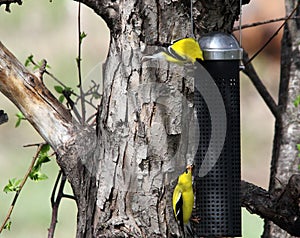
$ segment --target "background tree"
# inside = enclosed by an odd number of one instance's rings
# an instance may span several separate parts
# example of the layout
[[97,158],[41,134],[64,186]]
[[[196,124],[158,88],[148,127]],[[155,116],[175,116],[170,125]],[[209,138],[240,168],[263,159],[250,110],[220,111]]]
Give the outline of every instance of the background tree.
[[[170,205],[171,187],[165,186],[166,179],[164,173],[174,166],[172,159],[176,156],[184,155],[187,150],[187,145],[181,142],[180,137],[187,132],[182,129],[183,121],[191,117],[189,113],[182,117],[182,108],[177,106],[184,104],[175,94],[173,98],[163,101],[152,92],[153,83],[165,83],[171,88],[191,99],[189,80],[182,84],[177,75],[182,75],[180,69],[171,67],[169,71],[143,68],[140,61],[144,47],[155,43],[155,41],[166,42],[189,35],[189,3],[184,1],[175,2],[127,1],[122,2],[108,1],[81,1],[90,7],[106,21],[111,33],[109,56],[104,67],[104,96],[98,111],[97,131],[72,119],[70,114],[52,95],[38,78],[28,73],[6,49],[2,46],[0,65],[0,90],[17,105],[34,127],[59,155],[57,162],[66,174],[74,192],[78,208],[77,237],[90,237],[94,235],[111,237],[127,234],[150,237],[170,236],[179,233],[175,224]],[[213,1],[206,3],[200,1],[195,4],[194,15],[197,20],[194,34],[198,35],[215,30],[231,32],[233,24],[239,13],[238,1],[222,2],[224,1]],[[244,205],[261,216],[273,221],[290,231],[297,231],[297,225],[289,223],[291,214],[286,212],[283,206],[276,210],[277,194],[273,187],[275,176],[273,172],[269,194],[256,187],[251,191],[250,196],[244,196]],[[291,78],[289,73],[282,81],[280,98],[288,98],[278,103],[285,108],[292,108],[293,96],[299,94],[299,87],[295,86],[293,95],[289,95],[292,80],[300,81],[297,77]],[[284,110],[277,113],[277,129],[283,139],[285,133],[280,116],[285,114]],[[291,114],[297,129],[300,110],[294,109]],[[299,139],[299,130],[291,130],[295,139],[291,140],[295,146]],[[243,192],[249,192],[252,185],[243,183]],[[257,191],[264,194],[262,201],[254,196]],[[293,146],[290,151],[294,151],[292,159],[295,162],[297,147]],[[279,191],[283,191],[290,176],[285,180],[281,181],[283,185]],[[254,209],[263,204],[266,212]],[[292,188],[296,188],[294,180],[291,180]],[[291,37],[289,42],[297,42],[295,38]],[[271,216],[279,213],[281,219]],[[291,2],[290,8],[294,9],[295,3]],[[275,201],[269,205],[270,197]],[[279,161],[275,155],[272,161]],[[278,172],[281,167],[274,166]],[[286,32],[292,32],[288,27]],[[138,87],[143,82],[143,88]],[[160,106],[168,104],[167,108]],[[293,71],[298,67],[292,66]],[[296,192],[297,199],[300,194]],[[185,110],[188,112],[188,104]]]

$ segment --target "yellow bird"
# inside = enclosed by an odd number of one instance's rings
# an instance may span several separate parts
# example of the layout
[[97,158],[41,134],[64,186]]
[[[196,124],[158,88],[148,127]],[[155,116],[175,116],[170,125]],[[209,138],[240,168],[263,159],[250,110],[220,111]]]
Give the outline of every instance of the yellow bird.
[[191,63],[195,64],[196,60],[203,60],[203,54],[199,44],[194,38],[184,38],[173,42],[170,46],[166,48],[162,48],[158,53],[152,55],[146,56],[143,57],[143,60],[148,59],[163,59],[169,62],[177,63],[178,64]]
[[194,203],[194,196],[192,184],[192,171],[194,166],[192,165],[188,165],[185,170],[178,178],[178,182],[174,190],[173,195],[173,200],[172,198],[174,214],[177,221],[179,221],[179,222],[184,235],[185,234],[184,229],[185,225],[186,226],[188,231],[193,235],[193,233],[190,226],[189,225],[189,221],[191,217],[193,207]]

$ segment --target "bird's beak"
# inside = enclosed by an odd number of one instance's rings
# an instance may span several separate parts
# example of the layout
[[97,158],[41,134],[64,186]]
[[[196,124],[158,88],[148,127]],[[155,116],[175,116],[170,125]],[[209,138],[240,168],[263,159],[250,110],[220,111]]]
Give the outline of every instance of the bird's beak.
[[195,166],[192,164],[190,165],[189,165],[186,167],[187,169],[188,170],[192,172],[193,172],[193,170]]

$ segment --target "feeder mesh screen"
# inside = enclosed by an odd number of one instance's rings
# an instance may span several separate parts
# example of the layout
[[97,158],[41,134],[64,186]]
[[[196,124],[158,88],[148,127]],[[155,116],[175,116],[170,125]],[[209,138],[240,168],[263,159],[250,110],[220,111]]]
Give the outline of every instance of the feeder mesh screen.
[[198,224],[193,222],[193,228],[198,236],[230,236],[232,237],[241,236],[241,218],[240,195],[240,106],[239,83],[239,76],[238,61],[204,61],[202,64],[206,70],[210,73],[222,96],[225,107],[227,124],[226,125],[226,136],[222,151],[216,163],[212,169],[206,176],[202,177],[197,176],[198,172],[207,151],[211,137],[211,117],[205,99],[197,89],[201,86],[201,66],[196,70],[195,79],[195,85],[194,104],[196,109],[200,133],[199,144],[195,159],[194,183],[195,193],[195,206],[193,216],[198,216],[201,220]]

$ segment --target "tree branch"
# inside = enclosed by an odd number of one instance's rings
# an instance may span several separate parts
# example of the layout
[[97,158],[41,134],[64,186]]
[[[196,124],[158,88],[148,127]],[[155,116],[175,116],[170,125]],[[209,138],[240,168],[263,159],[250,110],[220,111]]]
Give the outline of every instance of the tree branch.
[[291,176],[288,183],[283,190],[280,195],[271,194],[267,191],[259,187],[247,182],[242,181],[241,188],[242,193],[241,196],[241,200],[242,206],[246,208],[250,213],[258,214],[261,218],[265,218],[271,221],[289,233],[294,236],[300,236],[300,208],[299,204],[300,194],[300,174],[296,174]]
[[[75,169],[80,161],[80,152],[78,148],[74,146],[75,140],[79,148],[83,137],[86,137],[89,129],[85,130],[74,120],[72,118],[71,114],[52,94],[46,87],[41,79],[30,73],[0,41],[0,91],[19,108],[26,118],[33,126],[37,131],[59,156],[57,161],[62,168],[67,174],[73,188],[77,191],[76,195],[80,194],[80,183],[76,179],[79,175],[79,171]],[[76,181],[76,185],[71,183]],[[72,153],[69,152],[72,148]]]
[[[57,221],[58,211],[62,198],[66,198],[75,199],[74,196],[68,195],[63,193],[64,188],[66,181],[66,175],[62,172],[64,171],[60,170],[56,180],[55,183],[52,193],[51,197],[52,215],[50,227],[48,231],[48,238],[52,238],[54,237],[54,233],[56,226]],[[60,180],[60,185],[58,191],[57,190],[58,184]],[[57,196],[56,194],[57,191]]]
[[[272,23],[281,21],[292,20],[296,20],[300,18],[296,16],[294,17],[284,17],[273,19],[263,21],[259,22],[249,23],[251,24],[245,24],[241,26],[241,29],[245,29],[249,28],[263,25]],[[239,26],[234,26],[236,27],[233,27],[232,31],[236,31],[240,30]]]
[[75,120],[72,120],[71,114],[53,95],[46,87],[41,79],[37,78],[34,74],[32,74],[17,60],[13,54],[6,49],[4,45],[0,41],[0,91],[19,108],[26,118],[52,147],[56,151],[58,147],[70,139],[70,137],[74,134],[74,130],[76,126]]
[[276,119],[280,118],[279,117],[279,112],[278,107],[274,100],[260,79],[255,70],[251,62],[249,62],[249,58],[247,53],[244,49],[243,54],[243,63],[245,66],[244,70],[243,71],[249,78],[254,85],[257,90],[269,108]]

